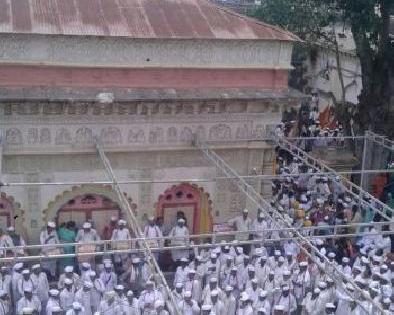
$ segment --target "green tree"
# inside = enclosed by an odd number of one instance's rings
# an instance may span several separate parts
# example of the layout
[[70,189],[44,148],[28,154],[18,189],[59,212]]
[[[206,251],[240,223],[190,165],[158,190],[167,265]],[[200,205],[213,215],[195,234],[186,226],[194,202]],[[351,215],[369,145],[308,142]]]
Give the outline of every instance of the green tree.
[[338,78],[343,89],[342,98],[336,105],[340,120],[345,123],[351,118],[345,107],[345,92],[341,72],[338,45],[335,32],[327,32],[327,27],[336,22],[342,22],[350,25],[356,45],[356,51],[361,63],[363,89],[359,98],[358,111],[352,117],[361,130],[370,129],[376,132],[384,133],[390,136],[394,135],[393,109],[390,110],[391,83],[394,73],[394,50],[389,38],[390,13],[393,9],[394,0],[329,0],[325,1],[319,0],[266,0],[259,10],[253,13],[254,17],[279,26],[295,33],[305,41],[304,46],[311,51],[316,41],[325,43],[333,48],[337,56]]

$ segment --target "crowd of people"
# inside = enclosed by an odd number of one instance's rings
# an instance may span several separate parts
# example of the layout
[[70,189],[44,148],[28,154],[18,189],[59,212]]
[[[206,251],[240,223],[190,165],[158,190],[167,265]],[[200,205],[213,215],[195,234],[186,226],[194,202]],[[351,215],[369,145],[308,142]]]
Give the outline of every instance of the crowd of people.
[[[40,237],[42,260],[18,262],[18,257],[24,255],[26,242],[11,226],[0,239],[0,256],[5,257],[13,256],[17,261],[2,264],[0,271],[0,315],[22,314],[47,315],[162,315],[177,314],[175,308],[183,315],[316,315],[324,314],[347,315],[394,314],[394,272],[392,222],[385,222],[379,214],[346,192],[339,176],[323,176],[309,168],[289,152],[277,148],[276,153],[276,174],[283,175],[272,181],[272,198],[270,207],[258,209],[252,213],[247,209],[227,223],[235,229],[234,239],[204,240],[205,248],[193,246],[199,242],[190,238],[187,221],[183,213],[179,212],[172,227],[164,227],[162,218],[150,217],[143,231],[147,243],[134,240],[135,234],[130,230],[126,221],[115,217],[99,233],[92,222],[86,222],[77,230],[75,222],[68,222],[58,227],[55,222],[48,222]],[[154,249],[153,256],[166,271],[165,258],[169,252],[172,260],[166,278],[169,288],[160,278],[145,253],[127,250],[141,248],[147,245]],[[123,250],[123,252],[110,252],[103,256],[89,255],[104,245],[91,243],[107,239],[106,250]],[[299,241],[292,230],[282,228],[292,226],[310,241]],[[279,125],[275,132],[280,136],[286,133],[284,125]],[[353,226],[355,223],[380,223],[369,227]],[[49,257],[63,253],[73,254],[57,260]],[[167,250],[165,246],[184,246]],[[348,227],[342,225],[354,224]]]

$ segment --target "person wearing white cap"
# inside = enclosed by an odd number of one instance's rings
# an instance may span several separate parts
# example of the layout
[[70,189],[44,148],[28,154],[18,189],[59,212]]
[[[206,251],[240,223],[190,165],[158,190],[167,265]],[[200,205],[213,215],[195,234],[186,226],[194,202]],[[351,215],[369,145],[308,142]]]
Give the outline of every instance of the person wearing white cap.
[[288,286],[284,286],[283,288],[282,286],[282,293],[277,304],[282,305],[285,309],[285,313],[289,314],[293,314],[297,309],[297,303],[295,298],[293,294],[291,292],[290,294],[290,289]]
[[294,287],[294,294],[297,302],[298,308],[301,305],[307,291],[308,292],[311,288],[311,280],[310,275],[308,269],[308,263],[305,261],[303,261],[299,263],[299,271],[296,275],[294,281],[293,279]]
[[[20,246],[25,247],[26,243],[22,236],[16,233],[15,228],[16,227],[10,226],[6,229],[6,234],[2,236],[1,242],[1,246],[4,247],[11,247]],[[25,255],[24,248],[21,248],[17,249],[7,250],[6,253],[7,256],[12,256],[16,255],[17,256],[21,256]]]
[[222,301],[221,302],[221,297],[219,300],[219,295],[222,295],[223,292],[220,291],[216,289],[210,292],[210,301],[206,301],[208,302],[203,304],[210,304],[212,308],[212,312],[216,315],[225,315],[226,311],[225,307]]
[[59,296],[60,292],[59,291],[55,289],[51,289],[50,291],[49,289],[49,298],[45,309],[46,311],[45,315],[52,315],[53,313],[53,309],[56,307],[60,307],[60,301]]
[[16,312],[18,315],[23,314],[22,310],[27,307],[32,309],[38,314],[40,314],[41,310],[41,303],[38,298],[34,295],[31,289],[32,288],[25,288],[24,292],[24,296],[17,302]]
[[10,302],[10,298],[5,290],[0,290],[0,315],[9,315],[12,308],[12,306]]
[[79,230],[76,237],[76,242],[81,243],[86,243],[98,241],[100,240],[100,238],[96,230],[92,228],[92,226],[90,222],[86,222],[84,223],[83,224],[82,229]]
[[256,219],[252,221],[252,229],[256,231],[253,234],[253,239],[258,240],[263,240],[267,237],[267,233],[266,231],[268,228],[268,223],[266,219],[265,220],[265,215],[261,212],[259,212]]
[[[269,303],[273,303],[275,299],[275,295],[278,299],[277,287],[278,288],[280,283],[280,279],[276,279],[275,274],[273,270],[271,270],[268,274],[268,276],[266,280],[263,284],[262,287],[265,291],[269,292],[268,299],[271,302]],[[280,295],[280,290],[279,293]]]
[[337,303],[336,315],[346,315],[350,313],[351,304],[353,304],[353,295],[354,290],[353,286],[349,283],[347,283],[347,284],[337,288],[336,293],[336,298],[335,296]]
[[92,298],[92,292],[93,284],[90,282],[85,281],[82,286],[75,294],[75,301],[79,302],[80,303],[84,306],[84,310],[83,315],[91,315],[93,314],[93,310],[92,305],[93,307]]
[[[61,252],[60,247],[55,246],[60,243],[58,237],[56,230],[56,223],[50,220],[47,224],[46,228],[41,231],[40,236],[40,244],[46,246],[41,249],[41,253],[46,256],[53,254],[60,254]],[[52,279],[56,276],[56,267],[57,259],[44,259],[42,262],[43,269],[48,271]]]
[[237,305],[237,301],[233,293],[233,287],[232,287],[228,285],[224,287],[224,290],[225,294],[221,299],[226,309],[226,315],[235,315],[236,313]]
[[302,314],[305,315],[318,315],[323,310],[322,306],[319,302],[319,298],[320,290],[321,289],[317,288],[312,292],[308,292],[305,297],[302,303]]
[[[185,219],[180,217],[177,221],[177,225],[171,229],[171,230],[168,236],[172,238],[171,240],[170,238],[171,244],[171,245],[176,246],[188,246],[190,242],[189,237],[189,230],[185,225]],[[175,249],[171,250],[172,259],[176,264],[176,266],[179,262],[181,258],[189,258],[189,250],[187,249]]]
[[33,283],[30,277],[30,270],[28,269],[24,269],[22,272],[22,276],[18,281],[17,287],[20,295],[23,296],[26,288],[30,289],[33,293],[34,294],[36,294],[36,288]]
[[140,315],[140,312],[138,304],[138,300],[137,297],[136,299],[132,290],[128,290],[126,294],[127,300],[127,304],[124,305],[123,310],[125,313],[125,315]]
[[186,280],[188,276],[189,267],[188,266],[188,260],[186,257],[182,257],[180,260],[179,265],[176,269],[176,271],[174,277],[174,285],[177,283],[184,283]]
[[79,284],[80,282],[80,278],[78,274],[74,272],[74,267],[72,266],[66,266],[64,269],[64,273],[59,276],[58,287],[59,290],[61,290],[65,287],[64,286],[65,279],[70,279],[73,283],[77,290],[80,286]]
[[185,291],[190,291],[192,294],[192,299],[197,302],[199,303],[201,299],[202,291],[201,282],[195,277],[196,271],[193,269],[189,269],[188,272],[187,280],[185,281],[184,286]]
[[201,306],[201,315],[217,315],[212,312],[212,306],[208,304],[205,304]]
[[223,291],[219,288],[218,281],[218,279],[216,278],[211,278],[208,283],[203,290],[202,295],[202,303],[207,304],[211,304],[211,296],[213,291],[217,292],[221,299],[224,295]]
[[271,312],[271,305],[268,299],[267,298],[267,291],[263,290],[261,290],[259,294],[258,300],[253,304],[253,307],[255,311],[255,313],[259,310],[263,308],[266,314],[270,314]]
[[105,262],[104,265],[104,269],[100,274],[100,278],[104,285],[106,293],[107,292],[114,290],[114,288],[118,281],[117,276],[117,274],[113,271],[113,267],[112,263],[108,262]]
[[[144,236],[148,238],[156,238],[158,239],[147,240],[148,243],[150,247],[155,248],[160,248],[164,245],[162,240],[163,236],[163,234],[161,230],[157,225],[155,221],[155,217],[151,215],[148,219],[148,224],[145,226],[144,231]],[[159,252],[154,252],[154,255],[157,261],[159,254]]]
[[200,313],[200,309],[197,302],[196,301],[192,299],[192,295],[191,291],[185,291],[183,295],[184,298],[183,299],[178,305],[178,309],[180,310],[182,315],[199,315]]
[[98,310],[99,314],[112,315],[118,315],[122,314],[122,305],[117,304],[116,301],[116,295],[115,291],[110,291],[106,292],[103,299],[100,303]]
[[[234,227],[236,231],[243,232],[245,233],[238,233],[235,235],[235,239],[239,241],[244,241],[248,240],[250,236],[249,231],[253,228],[252,225],[252,221],[248,216],[249,212],[247,208],[242,211],[242,215],[236,217],[228,221],[229,225]],[[249,246],[244,246],[244,250],[245,254],[249,254],[248,247]]]
[[268,256],[264,255],[257,259],[255,266],[255,271],[256,277],[259,281],[259,285],[263,287],[263,285],[267,279],[268,277],[269,272],[271,269],[267,262],[267,257]]
[[350,259],[347,257],[343,257],[342,260],[342,264],[340,265],[338,265],[338,269],[343,273],[346,275],[351,276],[352,270],[351,266],[350,265]]
[[141,292],[139,299],[139,306],[141,311],[141,315],[149,315],[154,309],[154,305],[155,301],[161,300],[162,302],[163,298],[163,297],[161,293],[154,287],[154,282],[150,280],[146,282],[146,288],[145,290]]
[[[126,249],[130,249],[131,245],[131,241],[130,243],[131,237],[130,232],[126,225],[126,221],[122,219],[121,218],[118,222],[118,227],[113,230],[112,234],[111,239],[115,243],[112,243],[112,248],[122,250]],[[128,254],[114,254],[114,262],[117,267],[117,269],[122,270],[122,267],[125,263],[128,257]]]
[[49,297],[48,293],[49,289],[49,285],[46,273],[41,271],[41,266],[40,264],[36,264],[32,266],[32,272],[30,276],[30,278],[33,283],[33,285],[36,289],[36,293],[42,304],[43,308],[44,308]]
[[179,282],[174,285],[175,288],[172,292],[174,298],[177,305],[181,302],[183,301],[183,283]]
[[263,289],[258,286],[258,280],[255,278],[254,278],[250,280],[247,286],[245,291],[249,296],[249,298],[252,304],[255,304],[258,300],[259,295],[262,290]]
[[15,307],[16,305],[16,304],[23,295],[20,292],[18,288],[18,283],[19,281],[22,277],[22,273],[23,263],[17,263],[13,266],[12,270],[11,281],[11,286],[12,300]]
[[71,308],[74,300],[75,294],[75,289],[73,285],[73,280],[66,278],[64,281],[64,287],[61,291],[59,297],[60,295],[60,304],[62,308],[62,309],[67,310]]
[[5,291],[6,292],[8,297],[11,297],[11,278],[10,271],[9,267],[5,266],[1,266],[0,271],[0,289]]
[[65,315],[84,315],[85,313],[85,306],[80,303],[81,302],[75,301],[72,304],[72,305],[71,309],[68,310]]
[[253,315],[253,310],[249,296],[246,292],[241,292],[240,299],[240,303],[238,309],[237,315]]
[[[165,310],[164,305],[165,307],[165,304],[163,300],[156,300],[154,303],[154,307],[155,313],[153,314],[158,315],[169,315],[169,312]],[[141,314],[144,315],[149,315],[147,314]]]

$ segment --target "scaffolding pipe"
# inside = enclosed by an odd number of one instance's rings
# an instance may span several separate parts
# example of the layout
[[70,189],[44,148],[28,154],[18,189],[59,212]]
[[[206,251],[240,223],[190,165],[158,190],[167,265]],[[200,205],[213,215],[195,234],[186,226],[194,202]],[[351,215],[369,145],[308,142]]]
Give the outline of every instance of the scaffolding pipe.
[[[5,262],[31,261],[75,257],[81,257],[102,256],[120,254],[137,254],[142,253],[146,250],[143,248],[131,248],[133,249],[115,250],[104,250],[85,253],[62,254],[48,255],[41,254],[37,255],[20,256],[14,255],[16,256],[4,257],[0,258],[0,263]],[[232,242],[209,243],[197,244],[191,243],[190,245],[174,246],[151,247],[151,252],[162,252],[168,250],[201,249],[205,249],[229,246],[252,245],[257,245],[268,244],[291,240],[299,240],[299,237],[290,236],[292,237],[284,237],[272,239],[258,239],[242,241],[237,241],[236,244]],[[304,236],[303,239],[311,240],[320,239],[333,238],[335,239],[345,237],[357,237],[361,235],[357,233],[348,233],[350,234],[336,235],[328,235]],[[374,233],[364,234],[369,236],[378,235],[391,235],[392,231],[384,231],[379,233]],[[5,248],[8,250],[17,249],[21,247],[14,247]],[[93,242],[89,243],[83,243],[88,244],[100,243],[98,242]],[[67,243],[63,245],[71,246],[71,244]],[[308,244],[306,243],[302,245]]]
[[[361,223],[337,225],[327,225],[293,228],[273,228],[262,230],[248,230],[247,232],[243,231],[231,231],[212,233],[192,234],[187,237],[191,239],[211,238],[214,239],[222,237],[234,236],[247,233],[251,234],[262,233],[280,232],[284,233],[291,232],[295,230],[301,232],[309,232],[323,230],[339,230],[353,228],[370,227],[379,228],[390,224],[387,222],[375,222],[371,223]],[[0,251],[5,250],[18,250],[23,249],[27,250],[32,249],[57,248],[61,248],[65,246],[76,246],[86,245],[105,246],[120,243],[130,242],[131,243],[136,243],[143,240],[148,241],[155,240],[159,241],[168,240],[174,240],[178,238],[170,236],[164,236],[162,237],[137,237],[126,240],[101,240],[97,241],[80,243],[76,242],[69,243],[49,244],[37,244],[21,246],[5,247],[0,247]],[[359,237],[373,235],[380,235],[384,231],[377,233],[367,232],[362,232],[354,235]],[[344,237],[352,234],[334,234],[326,235],[326,238],[331,238],[335,236]],[[394,234],[391,230],[384,234]],[[182,240],[185,237],[181,237]]]
[[[293,174],[277,174],[247,175],[239,176],[240,178],[249,179],[253,179],[270,180],[279,178],[294,177],[298,177],[301,175],[338,175],[359,174],[394,173],[394,169],[384,169],[380,170],[354,170],[334,172],[319,172],[311,174],[307,173]],[[75,182],[8,182],[0,183],[0,187],[38,186],[58,186],[67,185],[71,186],[80,185],[113,185],[113,182],[109,181],[79,181]],[[148,183],[156,184],[166,183],[195,182],[214,182],[218,180],[227,180],[236,179],[236,177],[213,177],[215,178],[205,179],[191,178],[187,179],[165,180],[126,180],[124,181],[120,180],[116,182],[120,185],[133,184],[150,184]]]
[[[142,238],[143,234],[141,229],[128,201],[123,193],[120,188],[119,184],[118,184],[110,163],[104,152],[98,139],[95,137],[95,142],[97,151],[105,167],[107,174],[113,183],[112,186],[118,196],[120,202],[124,209],[129,214],[130,218],[130,222],[133,228],[135,234]],[[171,302],[173,305],[173,309],[177,315],[182,315],[179,309],[172,292],[169,287],[167,282],[152,252],[148,243],[144,240],[141,241],[144,247],[144,253],[148,258],[148,264],[152,267],[152,263],[154,268],[152,268],[158,274],[165,289],[166,290]]]
[[[285,138],[273,136],[273,140],[278,146],[292,154],[300,158],[304,163],[317,170],[325,169],[333,173],[333,175],[339,174],[337,172],[323,163],[319,161],[302,150],[295,145],[285,139]],[[362,191],[362,196],[368,197],[376,203],[374,204],[378,204],[384,209],[392,213],[393,209],[378,200],[367,192],[363,190],[358,186],[353,183],[344,177],[342,177],[346,184],[357,190],[356,193],[347,187],[341,182],[342,185],[349,194],[356,198],[359,198],[358,192]],[[379,209],[374,206],[369,202],[365,201],[360,197],[360,202],[365,205],[369,207],[375,212],[379,213],[382,217],[388,221],[392,221],[393,219],[388,217],[383,211]],[[294,149],[297,153],[297,154],[293,152]],[[309,162],[312,160],[313,164]]]
[[[267,209],[270,209],[285,226],[292,227],[277,210],[272,207],[269,202],[262,198],[261,195],[256,192],[253,187],[249,185],[246,181],[239,177],[235,171],[215,153],[212,151],[195,136],[194,144],[204,153],[205,157],[211,161],[226,175],[238,177],[235,181],[237,185],[256,206],[260,207],[263,203]],[[381,311],[383,311],[382,307],[369,297],[368,295],[364,294],[363,290],[356,285],[353,280],[349,279],[333,264],[323,255],[319,251],[312,243],[297,231],[293,231],[296,235],[297,243],[301,240],[307,244],[310,248],[312,253],[315,252],[315,255],[332,267],[343,283],[345,280],[351,283],[354,287],[364,298],[372,303],[375,307]],[[307,251],[303,252],[313,260],[315,259],[312,254]],[[358,301],[357,302],[362,308],[366,310],[364,306]],[[352,295],[345,289],[345,290],[350,297]],[[296,244],[301,248],[302,248],[302,244]],[[262,209],[267,215],[267,211],[263,208]],[[334,277],[335,279],[335,273],[333,273]]]

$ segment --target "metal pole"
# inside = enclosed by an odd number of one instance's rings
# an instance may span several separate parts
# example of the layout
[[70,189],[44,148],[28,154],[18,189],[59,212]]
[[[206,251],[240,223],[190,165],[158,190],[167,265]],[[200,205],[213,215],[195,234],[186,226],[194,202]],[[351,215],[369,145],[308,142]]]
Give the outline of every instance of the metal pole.
[[[198,147],[204,154],[206,158],[219,168],[225,175],[238,177],[234,182],[238,187],[257,207],[263,206],[262,210],[268,215],[267,209],[269,209],[282,224],[287,227],[292,228],[291,224],[285,220],[281,213],[275,209],[259,194],[244,180],[238,176],[236,172],[222,159],[214,152],[210,150],[208,146],[202,142],[196,137],[194,140],[194,145]],[[309,246],[311,252],[304,251],[307,256],[314,261],[317,256],[318,257],[333,268],[332,277],[333,275],[335,280],[338,277],[342,282],[347,281],[352,284],[355,289],[367,300],[371,302],[375,307],[381,311],[383,311],[380,305],[373,300],[367,295],[363,291],[360,287],[358,287],[354,281],[346,278],[345,274],[339,270],[337,266],[329,261],[326,256],[321,254],[317,247],[315,246],[301,234],[293,228],[296,242],[302,251],[303,247],[303,242]],[[364,309],[366,308],[358,301],[358,304]],[[345,292],[350,296],[352,295],[345,289]],[[272,221],[279,225],[279,222],[275,222],[273,217]],[[316,256],[315,258],[312,253]]]
[[[361,170],[364,171],[366,162],[366,152],[367,142],[368,138],[366,136],[363,141],[363,146],[362,161]],[[360,184],[361,190],[360,188],[359,195],[361,201],[362,195],[362,191],[364,188],[364,174],[362,171],[360,180]],[[366,130],[365,135],[368,135],[368,131],[367,132]]]

